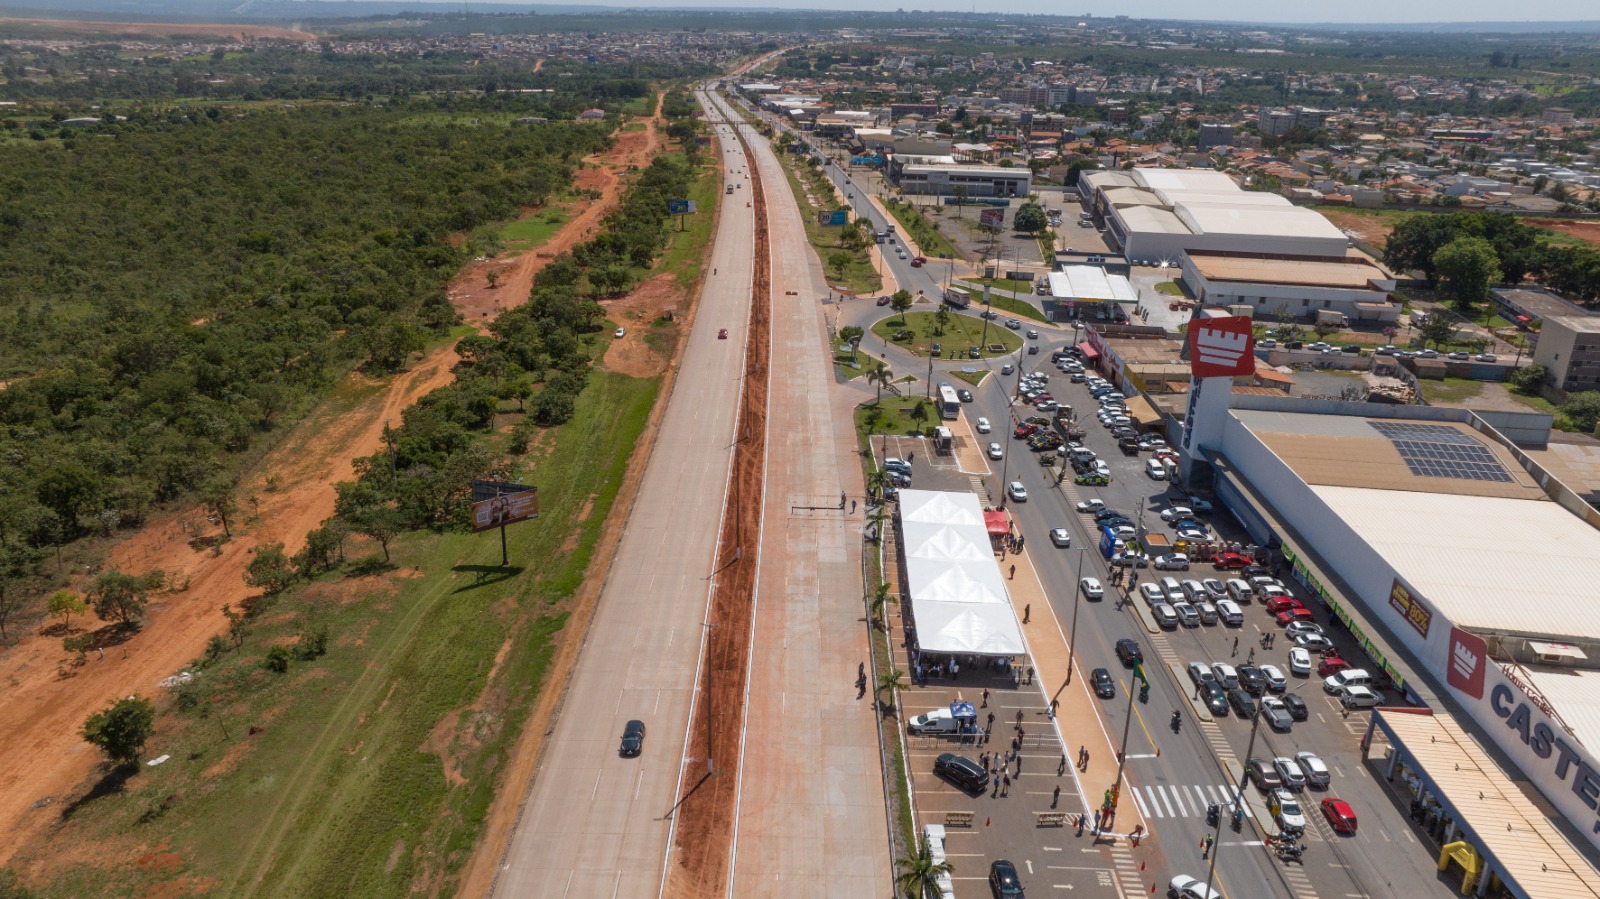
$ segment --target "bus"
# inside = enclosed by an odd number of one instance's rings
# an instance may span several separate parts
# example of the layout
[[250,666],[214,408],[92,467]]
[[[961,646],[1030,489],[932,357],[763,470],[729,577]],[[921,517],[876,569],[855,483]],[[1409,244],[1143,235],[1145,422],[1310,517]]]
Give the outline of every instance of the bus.
[[959,418],[961,404],[955,389],[946,383],[939,386],[939,410],[941,419],[952,420]]

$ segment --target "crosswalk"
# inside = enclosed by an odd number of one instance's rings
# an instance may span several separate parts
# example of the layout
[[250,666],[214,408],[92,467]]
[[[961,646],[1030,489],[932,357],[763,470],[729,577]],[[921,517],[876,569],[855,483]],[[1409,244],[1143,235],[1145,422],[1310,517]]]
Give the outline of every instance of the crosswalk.
[[1200,720],[1198,725],[1208,745],[1216,757],[1226,766],[1230,766],[1233,762],[1233,750],[1226,737],[1215,720],[1208,721]]
[[1121,895],[1125,897],[1141,897],[1146,895],[1147,891],[1144,885],[1139,865],[1126,841],[1118,840],[1110,846],[1109,850]]
[[1302,865],[1296,864],[1281,865],[1282,875],[1292,894],[1297,899],[1319,899],[1318,895],[1313,886]]
[[[1231,809],[1234,801],[1240,795],[1238,789],[1232,786],[1203,784],[1199,785],[1153,785],[1132,787],[1132,793],[1142,815],[1150,819],[1205,816],[1207,806],[1214,803]],[[1254,813],[1245,801],[1242,806],[1247,817],[1254,818]]]

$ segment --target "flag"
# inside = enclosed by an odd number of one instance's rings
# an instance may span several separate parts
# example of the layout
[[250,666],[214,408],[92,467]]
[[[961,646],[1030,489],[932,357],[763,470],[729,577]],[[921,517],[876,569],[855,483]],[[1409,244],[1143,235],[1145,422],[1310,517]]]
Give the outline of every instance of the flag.
[[1135,661],[1133,669],[1133,677],[1143,682],[1148,687],[1149,681],[1142,668],[1142,661]]

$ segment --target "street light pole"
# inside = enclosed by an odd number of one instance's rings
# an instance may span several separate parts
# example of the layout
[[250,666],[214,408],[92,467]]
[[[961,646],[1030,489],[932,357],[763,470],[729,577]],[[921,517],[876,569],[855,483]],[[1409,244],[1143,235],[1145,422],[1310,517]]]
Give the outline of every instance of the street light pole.
[[[1210,866],[1206,880],[1207,887],[1214,889],[1214,876],[1216,868],[1218,852],[1222,843],[1221,838],[1222,817],[1219,813],[1216,829],[1216,835],[1213,839],[1210,855]],[[1245,755],[1245,765],[1248,766],[1259,726],[1260,720],[1260,702],[1252,699],[1253,721]],[[1242,785],[1237,785],[1233,804],[1236,814],[1243,814],[1240,810],[1242,805]]]
[[1134,693],[1130,688],[1128,699],[1128,705],[1123,732],[1117,758],[1118,764],[1116,775],[1112,786],[1119,786],[1123,777],[1127,755],[1126,750],[1130,726],[1134,711],[1133,706]]
[[1077,549],[1078,556],[1077,561],[1075,586],[1073,590],[1074,603],[1072,620],[1069,635],[1069,662],[1066,683],[1070,685],[1074,670],[1076,625],[1078,620],[1082,579],[1081,575],[1083,560],[1087,547],[1081,546]]

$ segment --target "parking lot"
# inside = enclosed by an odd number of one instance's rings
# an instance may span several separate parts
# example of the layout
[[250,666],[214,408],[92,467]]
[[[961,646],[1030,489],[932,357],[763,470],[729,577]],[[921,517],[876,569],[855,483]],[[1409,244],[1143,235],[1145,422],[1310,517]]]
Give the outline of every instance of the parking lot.
[[[1062,732],[1099,731],[1118,745],[1126,732],[1126,796],[1151,835],[1137,848],[1123,840],[1110,847],[1032,826],[1032,816],[1009,811],[1021,805],[1032,814],[1048,806],[1060,781],[1063,801],[1073,794],[1051,764],[1033,764],[1033,753],[1045,754],[1049,741],[1029,729],[1023,741],[1024,768],[1010,798],[968,797],[931,771],[934,757],[950,748],[939,738],[915,738],[910,763],[923,820],[949,809],[1008,809],[990,823],[950,837],[951,850],[974,862],[1004,856],[1018,863],[1031,890],[1045,882],[1031,876],[1029,864],[1054,874],[1049,864],[1082,849],[1080,888],[1128,897],[1176,874],[1206,875],[1206,834],[1216,837],[1218,883],[1233,896],[1389,896],[1401,889],[1450,895],[1403,807],[1360,754],[1368,713],[1344,708],[1323,688],[1317,653],[1310,654],[1310,670],[1291,673],[1289,636],[1260,600],[1241,605],[1235,626],[1220,619],[1161,628],[1129,576],[1130,598],[1114,587],[1104,602],[1081,603],[1073,646],[1078,677],[1102,666],[1112,672],[1119,700],[1096,702],[1093,721],[1060,720]],[[916,470],[917,488],[962,490],[978,487],[991,506],[1001,503],[1003,480],[1022,483],[1029,499],[1005,504],[1028,541],[1028,558],[1058,619],[1072,619],[1080,575],[1113,584],[1091,514],[1074,511],[1077,503],[1096,500],[1127,515],[1135,532],[1177,536],[1160,514],[1186,495],[1176,486],[1147,474],[1150,450],[1125,455],[1094,414],[1098,406],[1083,384],[1073,384],[1042,355],[1017,357],[1029,372],[1047,372],[1049,393],[1075,410],[1088,431],[1082,442],[1110,472],[1106,486],[1082,485],[1041,464],[1011,428],[1034,410],[1007,401],[1016,376],[985,381],[963,412],[988,417],[1005,452],[987,476],[930,466]],[[1301,699],[1306,716],[1279,730],[1263,720],[1252,738],[1251,723],[1228,706],[1214,714],[1198,696],[1186,668],[1190,663],[1275,666],[1284,674],[1283,690],[1262,693]],[[1265,795],[1254,787],[1236,789],[1249,759],[1293,758],[1300,752],[1315,752],[1328,767],[1328,787],[1307,787],[1293,795],[1304,807],[1304,858],[1280,862],[1265,841],[1280,830]],[[931,683],[907,694],[908,715],[957,699],[981,701],[976,672],[971,683]],[[1304,604],[1308,617],[1354,666],[1364,661],[1349,639],[1298,585],[1283,577],[1283,592]],[[1151,685],[1148,701],[1129,703],[1123,691],[1139,688],[1113,650],[1119,639],[1131,639],[1141,650]],[[1043,692],[1020,689],[990,692],[1000,722],[1017,711],[1043,713]],[[1198,512],[1192,518],[1216,536],[1247,550],[1247,539],[1225,511]],[[1321,801],[1332,796],[1347,801],[1359,822],[1354,834],[1336,834],[1321,813]],[[1230,579],[1236,575],[1196,561],[1187,572],[1132,569],[1140,584],[1169,574],[1178,580]],[[1228,815],[1217,830],[1207,826],[1206,811],[1213,802],[1228,808],[1236,796],[1244,797],[1242,826],[1235,832]],[[1058,548],[1046,536],[1055,528],[1065,528],[1071,546]],[[1381,744],[1370,755],[1382,760]]]

